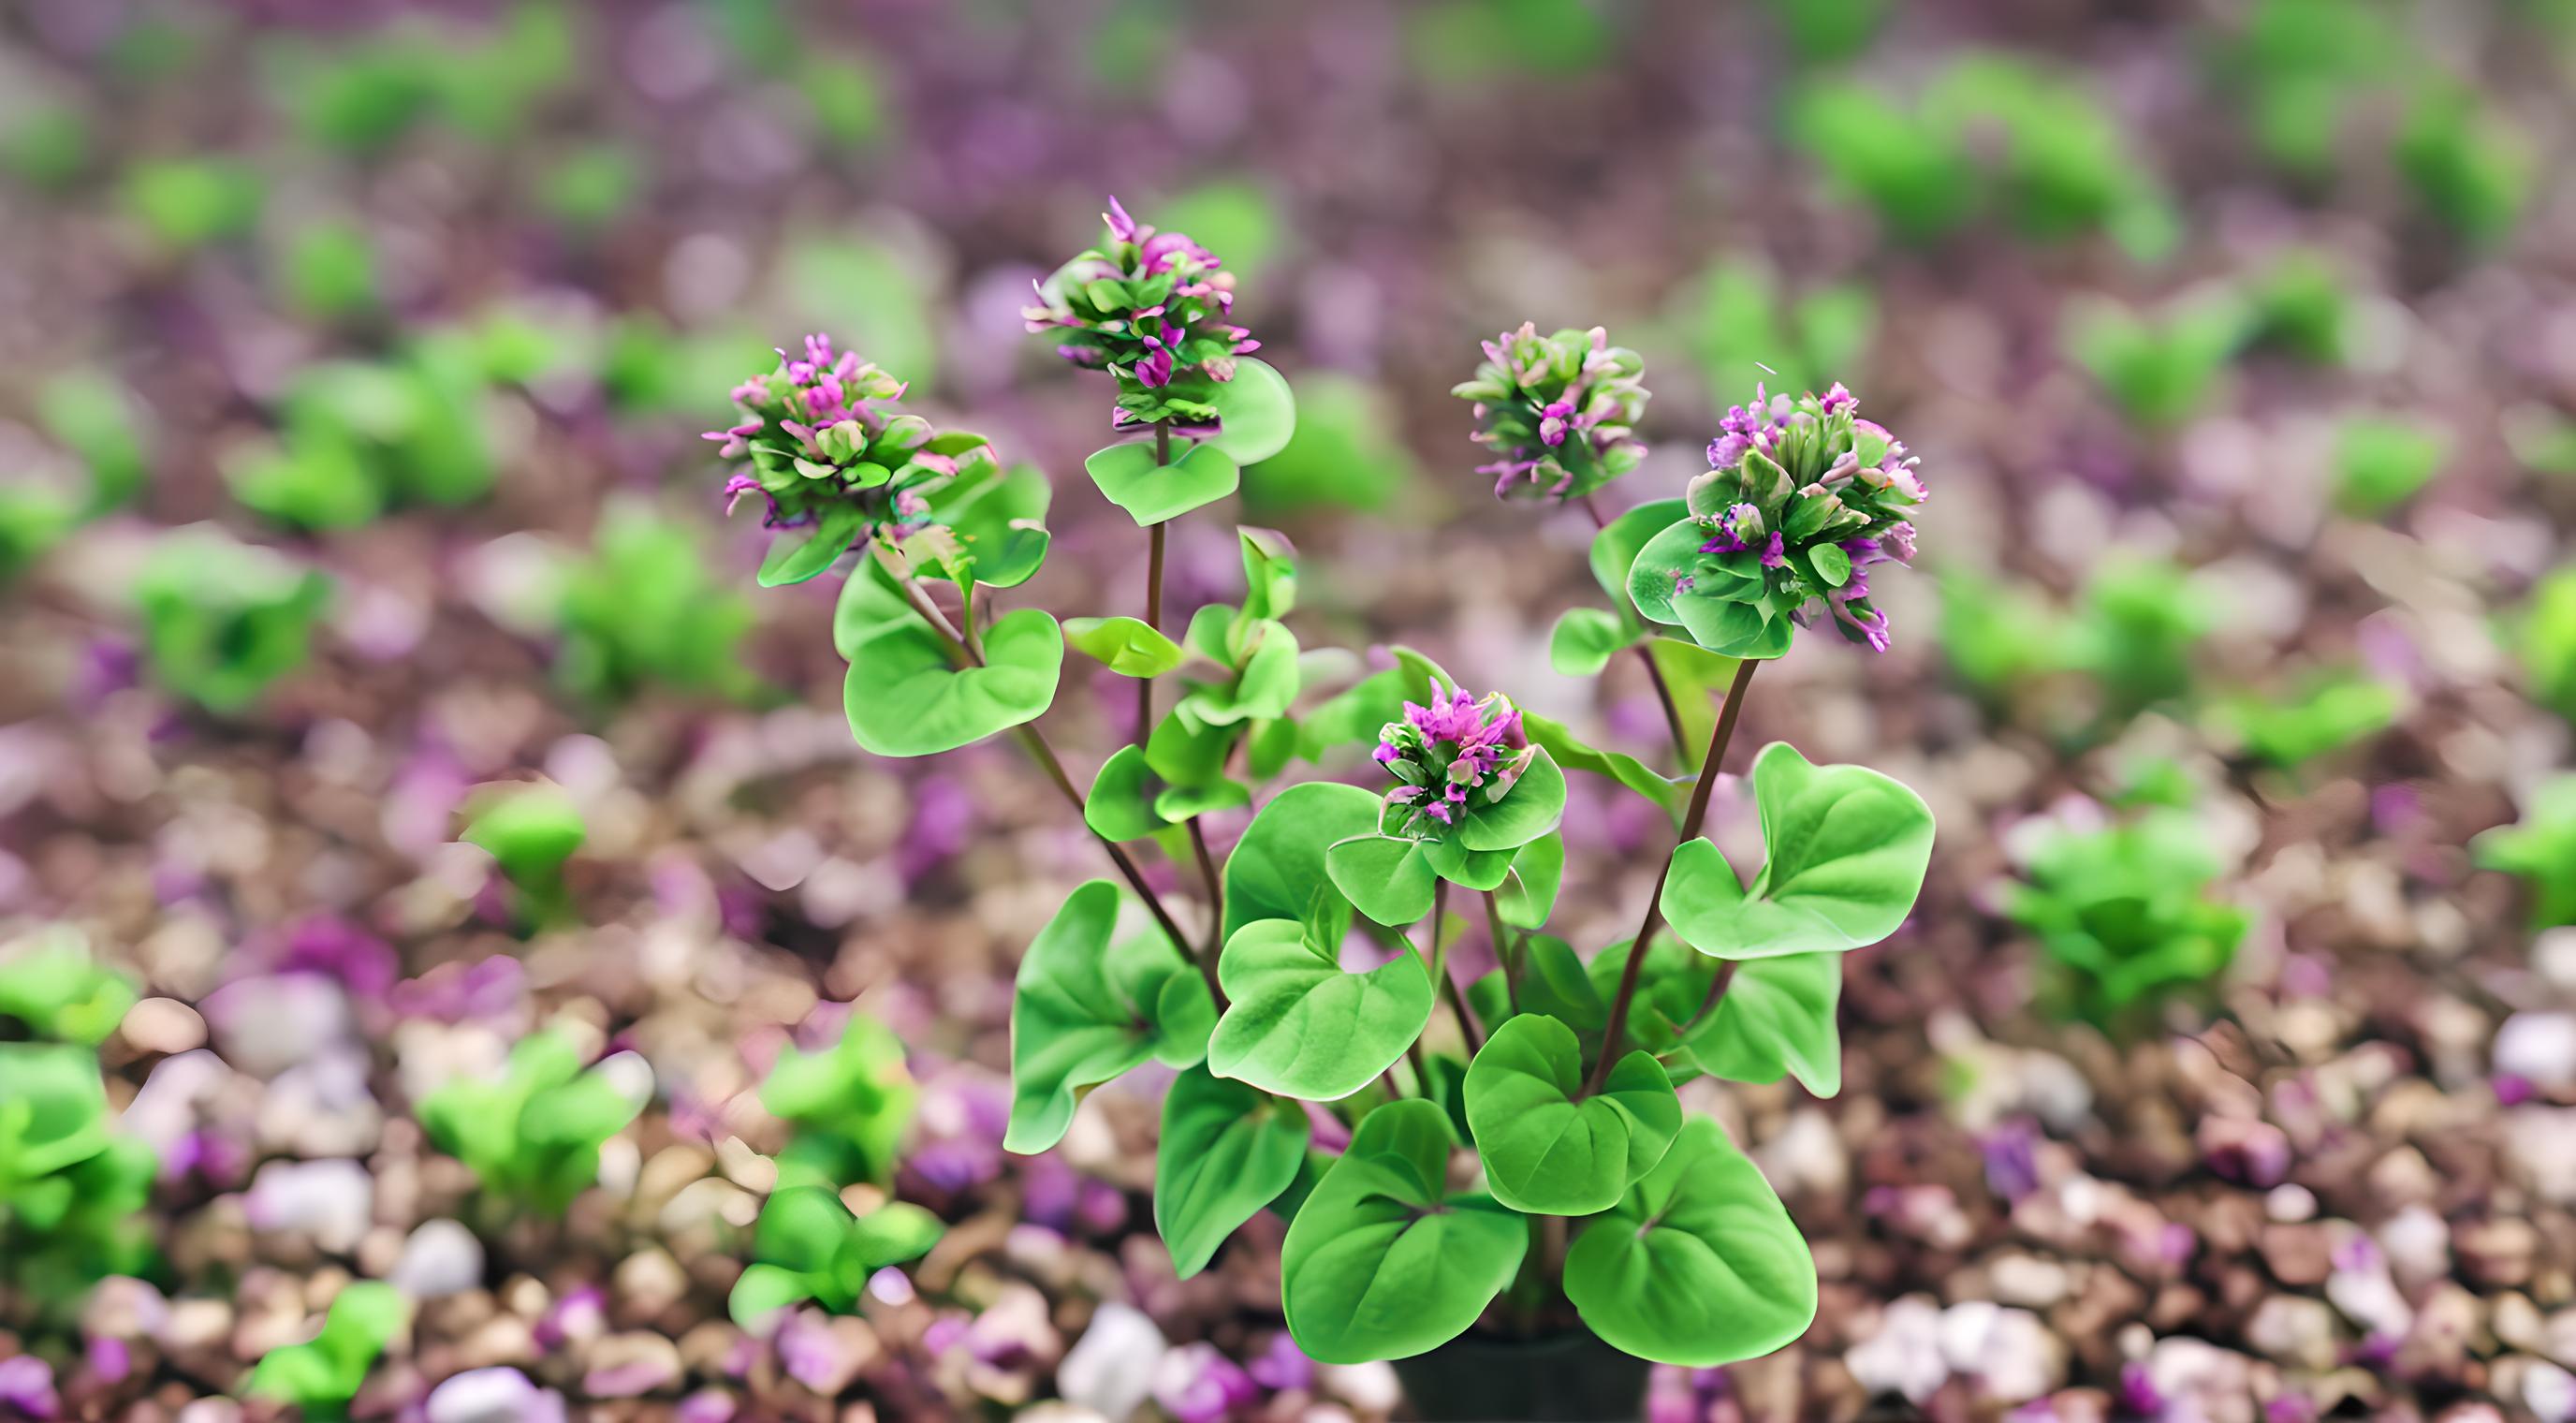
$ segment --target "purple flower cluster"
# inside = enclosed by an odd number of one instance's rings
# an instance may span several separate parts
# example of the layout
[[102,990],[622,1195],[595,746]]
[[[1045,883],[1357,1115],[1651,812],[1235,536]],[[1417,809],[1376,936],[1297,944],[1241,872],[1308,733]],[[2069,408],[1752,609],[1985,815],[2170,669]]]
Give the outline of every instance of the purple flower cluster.
[[1455,826],[1463,815],[1502,800],[1536,755],[1523,730],[1521,715],[1498,692],[1478,701],[1459,688],[1442,697],[1436,685],[1430,706],[1405,703],[1403,720],[1385,724],[1374,756],[1401,784],[1385,797],[1391,833],[1425,839]]
[[1120,386],[1114,422],[1122,427],[1167,421],[1188,435],[1213,433],[1220,415],[1212,400],[1215,385],[1233,379],[1236,359],[1259,348],[1248,329],[1231,321],[1235,281],[1216,256],[1186,235],[1137,223],[1113,196],[1104,215],[1108,241],[1073,258],[1036,287],[1037,302],[1023,311],[1029,332],[1057,334],[1057,353],[1078,366],[1111,371]]
[[1453,393],[1472,402],[1479,427],[1471,437],[1496,455],[1477,472],[1495,475],[1497,496],[1525,493],[1560,500],[1584,497],[1636,466],[1646,451],[1633,434],[1650,394],[1642,384],[1642,359],[1633,351],[1609,345],[1604,327],[1540,336],[1532,322],[1482,344],[1485,357],[1474,378],[1453,388]]
[[801,357],[781,351],[778,369],[735,386],[731,394],[739,419],[728,428],[706,432],[724,460],[741,462],[724,485],[728,512],[749,495],[766,500],[765,526],[776,528],[816,526],[834,506],[853,506],[860,516],[860,536],[877,532],[900,537],[929,523],[928,492],[992,458],[989,441],[966,432],[939,433],[919,415],[881,408],[903,396],[907,385],[851,352],[836,351],[828,335],[807,335]]
[[[1698,552],[1724,560],[1737,589],[1747,588],[1804,625],[1824,610],[1845,638],[1883,652],[1890,646],[1888,619],[1870,603],[1870,570],[1881,563],[1910,563],[1916,549],[1916,530],[1907,515],[1928,496],[1916,470],[1919,460],[1883,426],[1858,416],[1858,399],[1838,381],[1825,393],[1796,399],[1758,387],[1752,403],[1731,407],[1706,452],[1711,468],[1687,490],[1691,513],[1709,535]],[[1684,574],[1675,592],[1689,592],[1701,580]]]

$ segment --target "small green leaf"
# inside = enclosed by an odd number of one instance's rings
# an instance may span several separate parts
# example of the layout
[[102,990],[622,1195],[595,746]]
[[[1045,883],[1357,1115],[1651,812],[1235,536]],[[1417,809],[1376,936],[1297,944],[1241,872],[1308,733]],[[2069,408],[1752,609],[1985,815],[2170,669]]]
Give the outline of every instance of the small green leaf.
[[1673,779],[1662,776],[1631,755],[1595,748],[1578,739],[1564,723],[1523,710],[1521,722],[1532,743],[1545,749],[1562,767],[1608,778],[1650,800],[1678,821],[1691,783],[1689,778]]
[[[974,581],[990,587],[1005,588],[1021,585],[1043,565],[1052,537],[1043,525],[1051,500],[1052,486],[1041,471],[1025,464],[1001,473],[987,458],[927,495],[933,517],[954,534]],[[953,431],[929,442],[933,453],[954,454],[961,450],[942,447],[965,439],[980,449],[982,437]]]
[[1518,850],[1470,851],[1455,836],[1419,841],[1423,856],[1440,877],[1470,890],[1481,892],[1498,889],[1508,877]]
[[1054,619],[1041,609],[1020,609],[997,620],[982,636],[985,665],[958,669],[941,641],[871,575],[846,582],[835,634],[847,623],[856,639],[843,645],[852,665],[845,681],[845,707],[855,740],[872,754],[909,757],[955,749],[1039,717],[1053,701],[1063,654],[1062,635]]
[[1661,1159],[1682,1125],[1681,1105],[1663,1068],[1644,1051],[1631,1051],[1612,1067],[1598,1095],[1584,1096],[1583,1056],[1574,1030],[1550,1016],[1526,1011],[1498,1027],[1471,1064],[1465,1080],[1466,1116],[1495,1198],[1518,1211],[1582,1216],[1608,1209]]
[[1239,527],[1238,532],[1246,578],[1247,593],[1240,616],[1247,621],[1284,618],[1295,607],[1298,578],[1293,552],[1284,535],[1265,529]]
[[757,581],[760,587],[778,587],[805,582],[828,570],[866,526],[866,515],[856,503],[843,501],[827,505],[814,528],[784,530],[774,538],[758,572]]
[[777,1265],[754,1262],[744,1267],[728,1297],[728,1313],[737,1326],[750,1333],[762,1336],[779,1311],[813,1298],[815,1290],[804,1274]]
[[1455,835],[1458,845],[1468,851],[1513,851],[1555,830],[1562,817],[1566,793],[1565,777],[1546,748],[1537,747],[1529,766],[1500,801],[1464,814]]
[[1256,358],[1240,357],[1235,360],[1235,374],[1230,380],[1216,384],[1209,401],[1219,410],[1220,430],[1202,448],[1212,447],[1227,455],[1234,466],[1253,465],[1282,451],[1293,435],[1296,422],[1295,402],[1287,380],[1275,368]]
[[1139,528],[1161,523],[1233,494],[1239,485],[1239,464],[1213,443],[1197,445],[1168,467],[1157,464],[1152,443],[1131,441],[1098,450],[1085,461],[1086,468],[1105,497],[1129,513]]
[[1813,1320],[1818,1301],[1814,1262],[1794,1222],[1759,1172],[1712,1119],[1689,1120],[1661,1162],[1608,1212],[1588,1222],[1566,1255],[1565,1292],[1593,1333],[1620,1350],[1653,1361],[1689,1367],[1713,1367],[1767,1354],[1798,1338]]
[[1294,785],[1276,794],[1255,816],[1228,857],[1223,871],[1224,929],[1228,938],[1248,924],[1264,919],[1284,919],[1315,925],[1320,938],[1337,944],[1349,925],[1350,905],[1328,877],[1328,847],[1352,836],[1376,831],[1379,813],[1379,799],[1356,787],[1327,781]]
[[1304,1163],[1310,1127],[1303,1110],[1234,1081],[1213,1076],[1203,1065],[1187,1069],[1176,1079],[1165,1100],[1154,1187],[1155,1220],[1181,1280],[1198,1274],[1232,1233],[1288,1189]]
[[1842,984],[1843,958],[1837,953],[1813,953],[1760,959],[1741,964],[1718,1007],[1684,1039],[1699,1067],[1711,1075],[1738,1082],[1770,1083],[1790,1074],[1817,1097],[1831,1097],[1839,1091],[1841,1070],[1836,1014]]
[[1344,971],[1338,961],[1338,941],[1321,942],[1304,923],[1261,919],[1230,935],[1219,962],[1220,982],[1230,1002],[1208,1045],[1208,1066],[1215,1075],[1238,1079],[1264,1090],[1314,1101],[1332,1101],[1357,1092],[1404,1054],[1430,1020],[1434,989],[1420,959],[1407,951],[1365,974]]
[[1066,619],[1062,625],[1067,641],[1076,649],[1096,659],[1120,675],[1138,678],[1158,677],[1182,664],[1184,651],[1167,636],[1137,618],[1121,616]]
[[578,809],[561,789],[549,783],[527,783],[499,789],[473,814],[462,838],[491,854],[506,877],[522,887],[550,881],[586,838],[586,828]]
[[1299,691],[1298,642],[1286,625],[1270,618],[1248,624],[1235,656],[1219,656],[1229,650],[1209,629],[1222,621],[1222,606],[1202,608],[1194,619],[1190,643],[1216,660],[1239,669],[1229,682],[1219,683],[1191,681],[1191,690],[1180,705],[1192,716],[1211,726],[1232,726],[1248,720],[1285,716]]
[[1561,833],[1553,832],[1524,846],[1513,861],[1511,875],[1497,892],[1497,909],[1505,924],[1533,930],[1544,925],[1554,906],[1561,886],[1565,857],[1565,844]]
[[1858,766],[1814,766],[1786,743],[1773,743],[1758,756],[1752,778],[1769,858],[1748,892],[1721,855],[1704,837],[1677,849],[1661,901],[1661,910],[1683,939],[1704,954],[1737,960],[1858,948],[1881,941],[1903,923],[1920,889],[1935,834],[1930,811],[1915,793],[1886,776]]
[[1621,514],[1598,532],[1589,549],[1589,565],[1597,583],[1611,599],[1623,628],[1642,632],[1644,624],[1637,618],[1628,595],[1629,574],[1640,552],[1651,539],[1688,515],[1687,500],[1667,499],[1646,502]]
[[1122,933],[1118,921],[1126,900],[1113,882],[1095,879],[1076,890],[1030,946],[1017,974],[1011,1016],[1013,1102],[1004,1146],[1015,1153],[1034,1154],[1055,1146],[1069,1126],[1080,1093],[1152,1059],[1180,1068],[1201,1059],[1215,1010],[1203,979],[1157,927]]
[[1455,1140],[1447,1114],[1432,1101],[1415,1098],[1379,1107],[1362,1122],[1348,1151],[1328,1169],[1298,1212],[1281,1249],[1282,1302],[1291,1333],[1302,1352],[1321,1362],[1347,1364],[1408,1357],[1428,1351],[1466,1331],[1518,1272],[1529,1236],[1524,1220],[1483,1195],[1446,1192],[1446,1162]]
[[1338,841],[1327,850],[1325,864],[1332,883],[1359,911],[1381,925],[1400,927],[1418,922],[1433,906],[1437,878],[1418,841],[1371,834]]
[[1596,608],[1576,607],[1562,613],[1551,632],[1549,647],[1550,665],[1561,676],[1585,678],[1599,675],[1614,656],[1633,642],[1635,634],[1622,625],[1617,614]]

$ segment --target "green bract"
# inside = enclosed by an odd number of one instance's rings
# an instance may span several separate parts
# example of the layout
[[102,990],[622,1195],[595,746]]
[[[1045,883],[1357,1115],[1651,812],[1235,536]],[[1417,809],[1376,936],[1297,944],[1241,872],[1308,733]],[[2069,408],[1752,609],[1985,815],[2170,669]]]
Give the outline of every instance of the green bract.
[[1380,1107],[1362,1121],[1346,1153],[1329,1168],[1296,1215],[1282,1248],[1282,1299],[1289,1328],[1302,1352],[1323,1363],[1354,1363],[1418,1355],[1464,1332],[1518,1271],[1528,1240],[1523,1220],[1480,1193],[1450,1193],[1446,1184],[1448,1155],[1455,1144],[1447,1114],[1428,1100],[1407,1100]]
[[1710,841],[1695,839],[1677,849],[1662,898],[1663,912],[1678,933],[1698,951],[1723,959],[1752,959],[1865,947],[1893,933],[1911,910],[1928,864],[1933,836],[1931,812],[1908,788],[1875,772],[1856,766],[1815,767],[1788,745],[1774,742],[1758,756],[1752,779],[1769,856],[1749,888],[1743,886]]
[[634,1120],[650,1093],[650,1071],[640,1056],[624,1052],[585,1071],[571,1039],[549,1029],[524,1038],[512,1052],[506,1070],[497,1080],[456,1079],[420,1100],[416,1114],[433,1143],[471,1168],[486,1189],[501,1192],[547,1213],[558,1214],[598,1178],[601,1146]]
[[1798,1338],[1813,1319],[1817,1303],[1816,1269],[1798,1229],[1759,1172],[1713,1120],[1689,1121],[1662,1160],[1609,1211],[1587,1223],[1566,1254],[1565,1290],[1589,1327],[1612,1345],[1643,1358],[1689,1367],[1714,1367],[1770,1352]]
[[1177,1068],[1197,1063],[1207,1054],[1215,1013],[1206,984],[1157,928],[1122,930],[1118,921],[1125,898],[1111,881],[1093,881],[1075,891],[1028,949],[1015,982],[1011,1021],[1013,1102],[1004,1146],[1022,1154],[1044,1151],[1063,1138],[1082,1093],[1152,1059]]
[[247,1395],[291,1404],[306,1418],[318,1420],[345,1418],[375,1361],[409,1324],[410,1306],[393,1286],[373,1280],[347,1284],[334,1296],[319,1331],[308,1341],[272,1349],[259,1360],[242,1389]]
[[787,1185],[770,1195],[754,1228],[752,1260],[737,1279],[729,1298],[729,1311],[736,1324],[756,1334],[769,1331],[781,1310],[809,1302],[833,1313],[851,1313],[875,1272],[924,1255],[945,1231],[937,1216],[917,1205],[894,1201],[859,1217],[831,1189],[813,1185]]

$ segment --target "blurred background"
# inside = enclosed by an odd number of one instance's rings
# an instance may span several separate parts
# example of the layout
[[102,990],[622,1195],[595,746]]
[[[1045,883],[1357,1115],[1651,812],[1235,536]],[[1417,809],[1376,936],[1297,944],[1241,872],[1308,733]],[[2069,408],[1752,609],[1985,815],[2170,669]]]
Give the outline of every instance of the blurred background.
[[[1021,329],[1031,282],[1095,239],[1107,197],[1214,250],[1301,412],[1293,444],[1245,473],[1240,515],[1298,544],[1306,644],[1408,643],[1613,747],[1665,755],[1662,713],[1628,658],[1595,681],[1555,670],[1549,629],[1564,607],[1597,604],[1581,516],[1493,498],[1456,384],[1497,330],[1599,325],[1646,356],[1648,461],[1602,496],[1609,510],[1680,492],[1728,404],[1841,379],[1923,458],[1918,570],[1883,580],[1892,651],[1808,639],[1752,694],[1745,734],[1897,775],[1933,803],[1942,839],[1913,924],[1847,964],[1841,1092],[1698,1083],[1814,1242],[1825,1303],[1804,1342],[1721,1374],[1657,1373],[1655,1418],[2576,1419],[2576,785],[2564,779],[2576,692],[2576,207],[2563,180],[2576,9],[2564,0],[1436,0],[1270,5],[1108,0],[13,1],[0,27],[0,1047],[72,1044],[104,1068],[104,1119],[151,1151],[65,1204],[0,1101],[0,1415],[226,1423],[241,1375],[362,1276],[420,1302],[360,1394],[359,1417],[750,1420],[978,1416],[1380,1419],[1399,1405],[1389,1370],[1310,1366],[1280,1334],[1271,1218],[1200,1277],[1176,1283],[1147,1205],[1160,1078],[1104,1087],[1053,1153],[1004,1158],[1008,991],[1016,956],[1096,853],[1006,742],[924,762],[868,759],[850,743],[829,631],[834,581],[758,591],[759,519],[722,514],[724,392],[815,330],[910,381],[912,403],[1053,477],[1054,559],[1021,597],[1064,614],[1124,609],[1145,577],[1143,540],[1079,472],[1108,429],[1108,390]],[[852,1005],[897,1038],[914,1082],[897,1191],[951,1222],[914,1281],[763,1345],[728,1324],[722,1301],[786,1129],[756,1091],[784,1047],[838,1042]],[[649,1064],[651,1088],[560,1221],[522,1212],[436,1139],[421,1104],[538,1028]],[[1586,954],[1634,923],[1665,833],[1645,804],[1578,777],[1566,909]],[[1077,663],[1048,727],[1083,779],[1124,734],[1125,683]],[[1236,596],[1233,518],[1175,526],[1172,606]],[[1720,844],[1760,853],[1748,803],[1719,793]],[[510,1402],[487,1415],[431,1388],[471,1371]]]

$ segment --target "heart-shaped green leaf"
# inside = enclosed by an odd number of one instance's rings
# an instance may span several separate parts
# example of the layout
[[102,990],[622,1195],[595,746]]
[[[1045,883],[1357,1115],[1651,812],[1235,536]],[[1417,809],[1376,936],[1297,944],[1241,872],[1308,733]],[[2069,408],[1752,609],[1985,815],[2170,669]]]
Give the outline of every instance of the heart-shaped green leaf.
[[1495,1198],[1518,1211],[1582,1216],[1608,1209],[1661,1159],[1682,1125],[1681,1105],[1663,1068],[1644,1051],[1631,1051],[1613,1065],[1598,1095],[1583,1096],[1583,1057],[1574,1029],[1544,1014],[1524,1012],[1497,1028],[1466,1073],[1466,1116]]
[[1180,646],[1158,630],[1131,616],[1068,618],[1062,625],[1067,640],[1074,648],[1099,661],[1121,676],[1144,678],[1157,677],[1179,666],[1185,656]]
[[[1016,587],[1039,571],[1052,539],[1043,522],[1050,507],[1052,486],[1041,470],[1029,465],[1015,466],[1004,474],[986,457],[963,470],[957,478],[927,496],[934,518],[953,532],[974,581],[996,588]],[[938,453],[956,453],[938,448],[947,436],[931,443]]]
[[1229,1235],[1288,1189],[1304,1162],[1310,1127],[1303,1109],[1232,1080],[1215,1077],[1202,1065],[1185,1070],[1175,1081],[1165,1100],[1154,1187],[1154,1216],[1179,1278],[1188,1279],[1203,1269]]
[[1083,807],[1085,825],[1113,843],[1147,838],[1175,823],[1155,810],[1155,802],[1164,787],[1148,766],[1144,750],[1130,743],[1111,755],[1097,774]]
[[1453,836],[1420,841],[1422,855],[1440,877],[1468,889],[1480,892],[1498,889],[1508,877],[1517,850],[1469,851]]
[[1631,755],[1595,748],[1578,739],[1564,723],[1522,710],[1522,725],[1532,743],[1545,749],[1562,767],[1608,778],[1656,803],[1678,821],[1691,786],[1690,778],[1668,779]]
[[1565,776],[1545,747],[1537,747],[1528,767],[1499,802],[1463,814],[1454,838],[1467,851],[1513,851],[1553,831],[1562,817],[1566,793]]
[[1715,958],[1740,959],[1847,950],[1879,942],[1903,923],[1920,889],[1935,834],[1931,813],[1918,796],[1891,778],[1859,766],[1815,766],[1786,743],[1773,743],[1758,756],[1752,778],[1769,858],[1748,892],[1711,842],[1697,838],[1676,850],[1660,910],[1686,942]]
[[761,587],[776,587],[802,583],[826,571],[866,527],[866,515],[856,503],[847,501],[826,505],[816,526],[783,530],[775,536],[756,575]]
[[1770,607],[1764,572],[1750,554],[1721,559],[1699,553],[1708,532],[1694,521],[1682,520],[1657,533],[1639,552],[1628,574],[1627,593],[1637,611],[1651,622],[1683,626],[1702,647],[1725,656],[1741,658],[1777,657],[1787,650],[1795,625]]
[[1281,1249],[1282,1302],[1291,1334],[1302,1351],[1319,1362],[1347,1364],[1408,1357],[1428,1351],[1466,1331],[1518,1272],[1529,1235],[1524,1220],[1481,1194],[1449,1194],[1445,1168],[1454,1140],[1448,1115],[1432,1101],[1414,1098],[1380,1107],[1363,1120],[1345,1154],[1329,1168],[1296,1215]]
[[[880,621],[849,649],[851,665],[845,683],[845,709],[856,742],[873,754],[904,757],[952,750],[1038,718],[1053,701],[1064,649],[1060,629],[1050,614],[1030,607],[1000,617],[983,635],[984,665],[958,669],[937,637],[918,621]],[[874,587],[873,579],[852,578],[846,588]]]
[[1185,713],[1210,726],[1230,726],[1248,720],[1284,716],[1295,700],[1300,686],[1297,638],[1284,624],[1270,618],[1247,624],[1240,644],[1219,631],[1226,625],[1225,609],[1213,604],[1194,616],[1188,639],[1192,647],[1220,663],[1238,669],[1227,682],[1190,682],[1191,690],[1179,705]]
[[1572,607],[1560,615],[1551,632],[1549,647],[1550,666],[1561,676],[1584,678],[1598,676],[1616,654],[1624,650],[1636,637],[1611,611],[1586,607]]
[[1510,875],[1497,892],[1497,909],[1505,924],[1533,930],[1544,925],[1555,904],[1561,885],[1566,851],[1562,835],[1553,832],[1527,844],[1514,858]]
[[1336,1100],[1356,1092],[1400,1058],[1430,1020],[1434,988],[1420,959],[1408,951],[1367,973],[1346,972],[1338,962],[1338,942],[1320,942],[1307,926],[1291,920],[1262,920],[1248,924],[1228,938],[1219,962],[1220,983],[1230,1002],[1207,1046],[1210,1071],[1272,1092],[1314,1101]]
[[1564,1288],[1587,1326],[1602,1340],[1634,1356],[1685,1367],[1713,1367],[1767,1354],[1798,1338],[1813,1320],[1817,1303],[1816,1269],[1800,1232],[1759,1172],[1712,1119],[1689,1120],[1661,1162],[1608,1212],[1587,1223],[1566,1256]]
[[1432,910],[1437,878],[1419,841],[1371,834],[1339,841],[1329,848],[1324,861],[1333,885],[1362,913],[1379,924],[1396,927],[1413,924]]
[[1011,1016],[1013,1102],[1004,1145],[1015,1153],[1034,1154],[1056,1145],[1070,1124],[1079,1093],[1153,1059],[1181,1068],[1203,1057],[1216,1011],[1203,979],[1157,927],[1121,933],[1118,921],[1126,899],[1112,882],[1095,879],[1076,890],[1030,946],[1017,974]]
[[1836,1015],[1844,964],[1839,953],[1814,953],[1759,959],[1741,964],[1719,1006],[1688,1034],[1686,1042],[1699,1067],[1714,1076],[1746,1083],[1770,1083],[1790,1074],[1816,1096],[1830,1097],[1838,1093],[1842,1075]]
[[1229,855],[1223,871],[1223,926],[1228,939],[1247,924],[1266,919],[1285,919],[1314,926],[1318,939],[1337,944],[1349,927],[1350,903],[1332,884],[1326,867],[1330,845],[1377,828],[1380,800],[1357,787],[1329,782],[1310,782],[1283,789],[1261,808]]
[[1208,401],[1218,409],[1221,428],[1202,448],[1212,447],[1225,453],[1236,466],[1251,465],[1272,457],[1287,445],[1295,430],[1295,403],[1287,380],[1274,368],[1257,358],[1237,357],[1232,379],[1215,384]]
[[1129,513],[1139,528],[1161,523],[1233,494],[1239,485],[1239,463],[1213,443],[1198,444],[1168,467],[1157,463],[1151,441],[1131,441],[1100,449],[1085,461],[1086,468],[1105,497]]
[[1635,615],[1628,593],[1629,575],[1639,553],[1649,541],[1688,515],[1687,501],[1679,498],[1646,502],[1621,514],[1598,532],[1589,549],[1589,566],[1599,586],[1610,596],[1624,628],[1642,632],[1644,624]]

